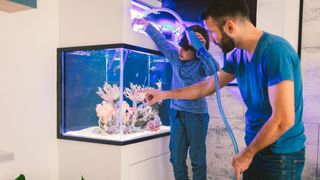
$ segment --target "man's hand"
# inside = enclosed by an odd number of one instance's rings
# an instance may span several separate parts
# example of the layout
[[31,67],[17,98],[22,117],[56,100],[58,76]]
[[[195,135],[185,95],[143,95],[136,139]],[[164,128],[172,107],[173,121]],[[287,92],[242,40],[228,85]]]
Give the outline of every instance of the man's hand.
[[132,20],[132,25],[136,25],[134,24],[138,25],[142,25],[145,30],[149,24],[149,22],[142,18],[136,18]]
[[232,166],[233,166],[236,177],[236,180],[240,180],[240,175],[246,170],[247,170],[252,161],[254,155],[246,148],[241,152],[233,157],[232,162]]
[[165,98],[165,91],[158,90],[154,89],[147,89],[149,90],[144,90],[140,92],[145,93],[145,98],[147,102],[148,105],[152,105],[158,102],[159,101],[164,100]]

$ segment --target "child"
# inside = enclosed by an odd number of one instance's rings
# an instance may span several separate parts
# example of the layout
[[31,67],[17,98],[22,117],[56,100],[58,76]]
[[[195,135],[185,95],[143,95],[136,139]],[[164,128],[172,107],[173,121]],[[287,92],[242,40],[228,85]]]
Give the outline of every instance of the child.
[[[188,148],[192,166],[193,178],[195,180],[205,180],[207,172],[206,155],[206,144],[205,144],[209,118],[207,104],[205,97],[193,100],[180,100],[172,99],[170,106],[170,121],[171,125],[170,140],[170,160],[173,167],[175,179],[184,180],[188,179],[188,171],[186,161]],[[149,22],[144,19],[134,19],[132,23],[134,24],[143,25],[145,31],[155,43],[159,49],[170,62],[173,70],[172,83],[172,89],[182,88],[201,81],[212,74],[211,70],[195,56],[195,49],[188,44],[188,41],[185,32],[179,42],[180,49],[178,48],[165,39],[165,36],[155,29]],[[190,27],[196,34],[200,41],[204,43],[206,48],[209,49],[209,38],[205,29],[197,25]],[[215,63],[216,68],[220,66]]]

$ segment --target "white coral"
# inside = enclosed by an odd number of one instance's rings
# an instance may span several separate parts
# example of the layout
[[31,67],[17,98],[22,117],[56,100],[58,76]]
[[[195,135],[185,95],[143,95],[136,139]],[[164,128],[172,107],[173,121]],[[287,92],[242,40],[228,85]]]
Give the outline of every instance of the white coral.
[[103,87],[104,88],[100,88],[99,86],[97,94],[103,99],[108,102],[110,102],[114,100],[119,99],[120,95],[120,90],[118,86],[114,84],[114,85],[111,86],[111,85],[106,82]]
[[131,83],[130,84],[130,88],[125,88],[124,93],[124,95],[132,101],[138,103],[138,102],[142,102],[144,99],[144,93],[141,93],[141,91],[145,89],[145,88],[139,85],[138,85]]
[[108,103],[105,101],[103,101],[102,104],[98,104],[96,107],[96,111],[98,118],[99,116],[99,121],[100,121],[105,124],[108,124],[112,119],[113,112],[113,108],[112,104]]
[[[140,92],[147,88],[142,86],[130,83],[130,87],[125,89],[123,94],[132,101],[134,107],[130,107],[126,101],[123,101],[121,105],[119,101],[118,101],[121,94],[119,87],[116,85],[112,85],[105,83],[102,89],[100,87],[97,93],[103,100],[102,104],[97,104],[96,109],[97,116],[99,117],[99,131],[103,134],[118,134],[120,129],[119,130],[120,113],[122,116],[123,133],[128,134],[145,130],[154,131],[158,130],[161,125],[160,117],[158,115],[158,111],[153,110],[153,108],[144,104],[140,104],[138,108],[138,103],[143,102],[145,97],[144,93]],[[159,89],[161,89],[162,84],[161,80],[156,83]]]

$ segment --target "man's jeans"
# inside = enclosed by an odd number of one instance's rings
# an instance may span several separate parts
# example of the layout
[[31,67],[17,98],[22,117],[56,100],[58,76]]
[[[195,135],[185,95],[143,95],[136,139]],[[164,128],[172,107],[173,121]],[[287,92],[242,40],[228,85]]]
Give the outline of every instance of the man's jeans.
[[254,157],[252,162],[247,171],[244,172],[243,176],[243,180],[301,180],[301,175],[304,167],[305,159],[305,152],[304,148],[298,152],[290,153],[273,153],[269,147],[260,152]]
[[170,153],[171,151],[170,160],[173,167],[175,179],[178,180],[188,180],[188,169],[186,163],[187,153],[189,148],[189,154],[191,161],[193,176],[193,180],[206,180],[207,171],[206,156],[206,143],[205,145],[207,130],[208,129],[209,115],[207,114],[201,114],[191,113],[183,111],[176,111],[171,109],[170,116],[171,125],[170,140]]

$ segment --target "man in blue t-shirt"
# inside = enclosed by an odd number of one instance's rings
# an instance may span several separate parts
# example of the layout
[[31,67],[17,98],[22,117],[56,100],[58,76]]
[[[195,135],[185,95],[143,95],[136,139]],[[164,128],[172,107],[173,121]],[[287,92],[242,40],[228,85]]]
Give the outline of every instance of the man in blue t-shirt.
[[[304,165],[305,157],[305,153],[304,149],[306,140],[302,118],[303,104],[300,62],[298,55],[288,42],[282,38],[268,33],[258,29],[250,22],[248,14],[248,8],[246,4],[243,0],[213,0],[211,4],[202,15],[202,18],[215,43],[221,47],[225,53],[235,49],[226,60],[222,69],[218,74],[221,88],[236,78],[243,100],[248,108],[245,114],[246,123],[245,136],[246,148],[238,154],[233,157],[232,163],[237,179],[240,179],[240,174],[243,173],[243,179],[248,180],[261,180],[300,179]],[[168,91],[163,91],[151,90],[146,92],[150,104],[162,99],[174,98],[175,99],[192,99],[206,96],[215,92],[214,77],[185,88]]]

